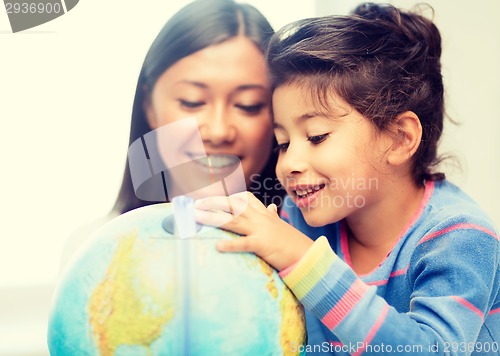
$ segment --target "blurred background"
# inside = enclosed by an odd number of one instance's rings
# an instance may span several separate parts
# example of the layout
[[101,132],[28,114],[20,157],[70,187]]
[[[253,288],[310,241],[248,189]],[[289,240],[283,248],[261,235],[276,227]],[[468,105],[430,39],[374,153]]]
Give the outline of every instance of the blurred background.
[[[1,175],[0,254],[0,355],[13,356],[48,355],[45,339],[47,318],[52,292],[61,270],[63,251],[67,248],[69,236],[77,229],[106,215],[114,203],[122,176],[126,156],[131,109],[139,71],[148,48],[165,21],[188,1],[143,0],[139,2],[82,0],[72,11],[53,21],[23,32],[12,34],[6,12],[0,10],[0,115],[2,136],[0,140]],[[500,139],[500,115],[495,109],[500,100],[500,4],[499,0],[457,1],[428,0],[435,11],[434,19],[443,37],[443,74],[445,83],[447,112],[459,125],[447,124],[440,152],[453,154],[461,167],[451,161],[443,166],[449,178],[478,201],[500,228]],[[293,2],[293,7],[288,0],[248,0],[268,18],[275,29],[296,19],[329,14],[346,14],[361,2],[354,0],[310,0]],[[386,1],[404,8],[411,8],[417,1]]]

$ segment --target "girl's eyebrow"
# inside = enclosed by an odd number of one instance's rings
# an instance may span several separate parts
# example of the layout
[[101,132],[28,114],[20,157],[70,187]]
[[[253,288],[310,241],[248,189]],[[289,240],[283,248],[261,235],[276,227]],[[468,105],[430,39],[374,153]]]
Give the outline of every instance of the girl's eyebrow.
[[[315,117],[320,117],[324,118],[326,117],[324,113],[317,111],[313,111],[301,115],[293,119],[294,124],[296,124],[296,125]],[[282,128],[284,127],[280,124],[275,122],[273,122],[273,127],[276,128]]]
[[297,124],[301,123],[308,120],[309,119],[318,116],[324,116],[324,114],[316,111],[312,111],[314,112],[309,112],[301,115],[298,117],[294,119],[294,123]]

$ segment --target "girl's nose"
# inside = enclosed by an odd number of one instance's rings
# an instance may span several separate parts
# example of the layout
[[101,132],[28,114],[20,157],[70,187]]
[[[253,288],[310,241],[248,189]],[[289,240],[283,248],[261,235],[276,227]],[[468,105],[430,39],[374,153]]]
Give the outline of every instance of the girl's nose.
[[288,176],[296,175],[302,173],[306,171],[308,166],[307,154],[303,147],[302,148],[298,145],[294,145],[290,143],[286,151],[280,153],[277,165],[277,171],[280,171],[283,175]]

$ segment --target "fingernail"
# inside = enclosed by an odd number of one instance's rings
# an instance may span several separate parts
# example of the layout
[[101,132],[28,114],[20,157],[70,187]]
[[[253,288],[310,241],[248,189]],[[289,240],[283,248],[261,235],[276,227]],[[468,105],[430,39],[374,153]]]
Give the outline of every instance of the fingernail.
[[224,248],[225,244],[223,241],[218,241],[215,246],[218,251],[223,252],[224,252]]

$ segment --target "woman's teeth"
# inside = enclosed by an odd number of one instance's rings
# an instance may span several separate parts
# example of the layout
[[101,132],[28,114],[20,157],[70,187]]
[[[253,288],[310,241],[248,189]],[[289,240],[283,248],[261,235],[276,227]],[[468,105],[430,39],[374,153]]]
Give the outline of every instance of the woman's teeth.
[[197,159],[198,163],[207,167],[216,168],[221,168],[234,165],[239,163],[240,161],[239,157],[233,155],[225,154],[212,154],[205,157]]

